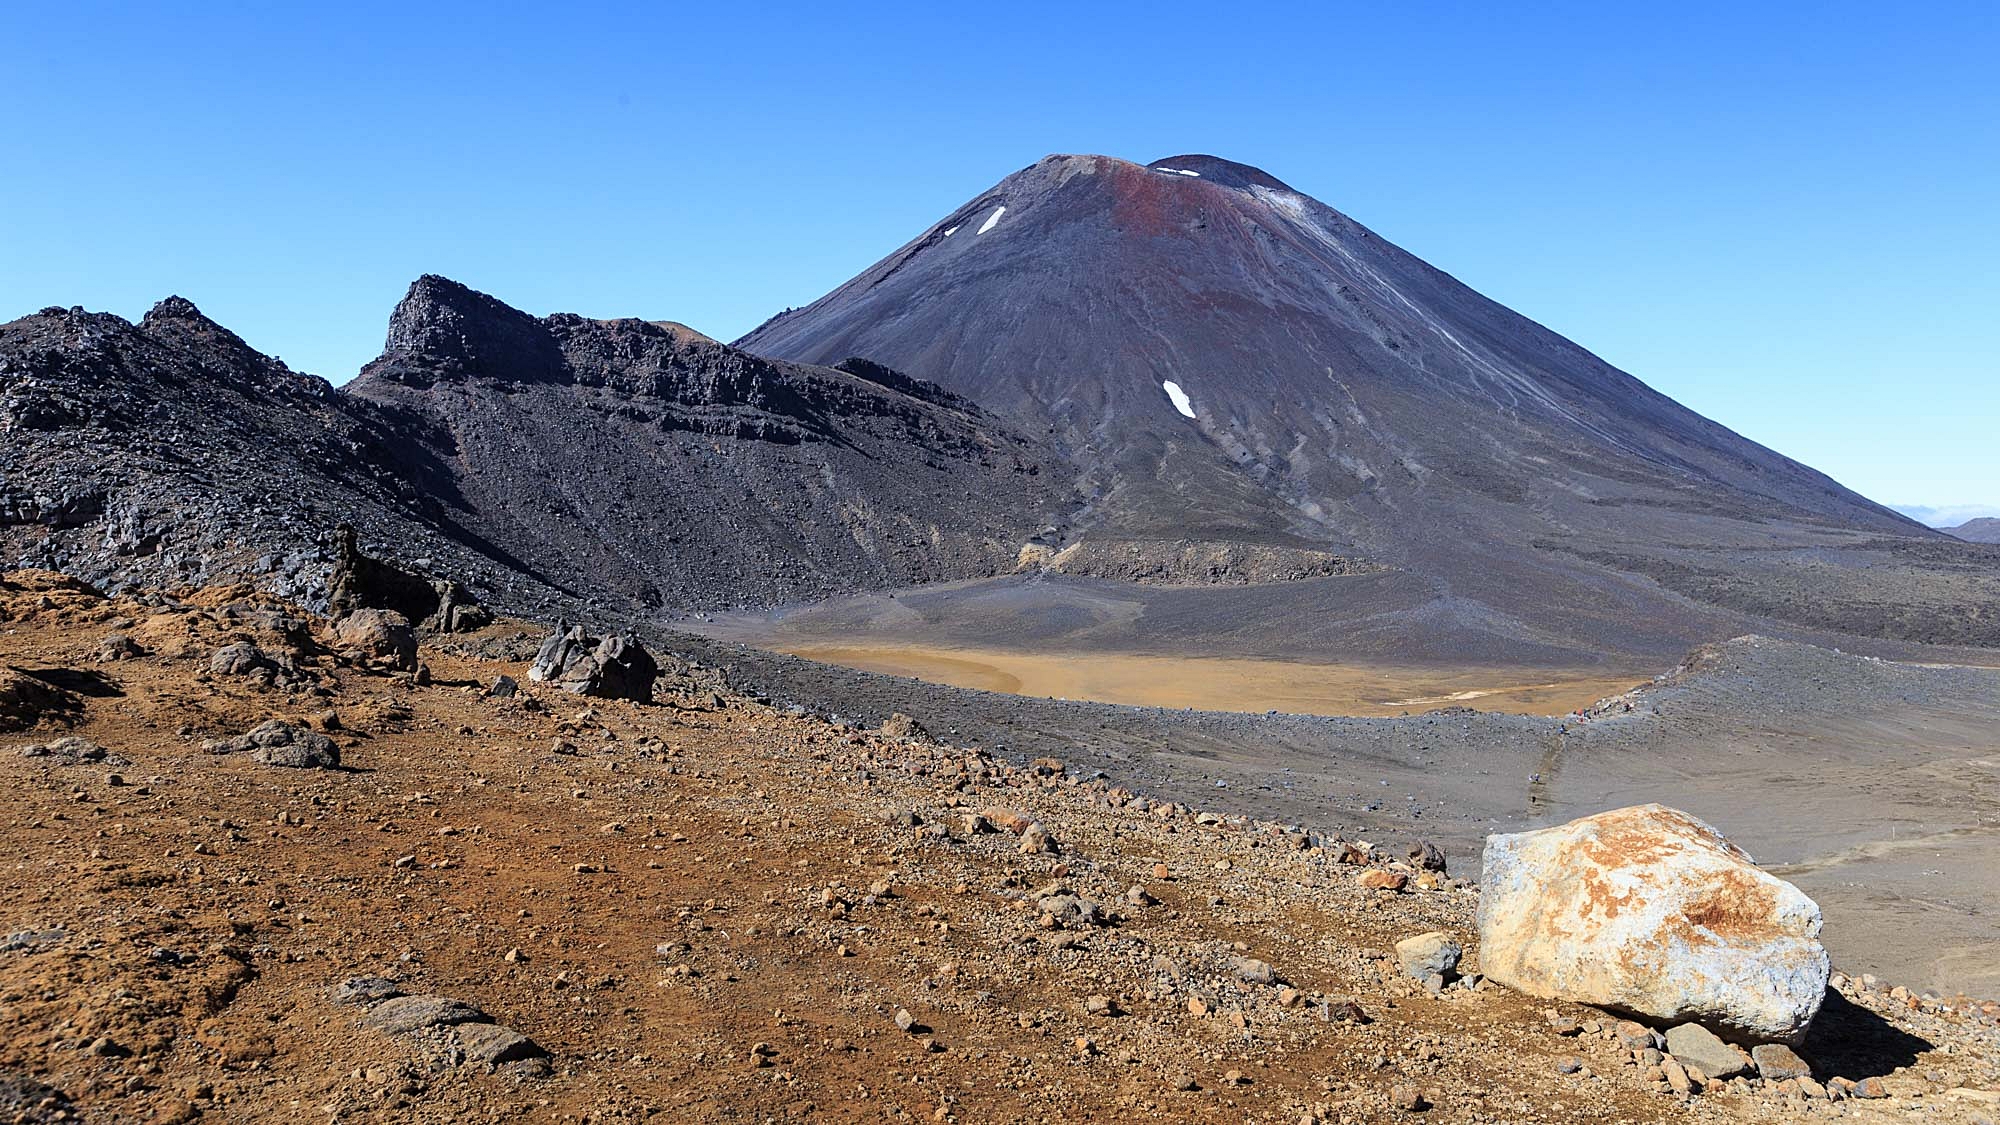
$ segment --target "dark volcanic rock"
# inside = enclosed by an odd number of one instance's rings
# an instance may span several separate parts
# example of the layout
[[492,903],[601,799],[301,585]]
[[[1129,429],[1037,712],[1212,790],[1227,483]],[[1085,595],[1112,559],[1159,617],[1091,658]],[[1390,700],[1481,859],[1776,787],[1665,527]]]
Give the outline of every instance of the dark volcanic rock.
[[544,642],[528,674],[533,681],[552,683],[571,693],[608,698],[624,698],[644,702],[651,701],[654,682],[659,676],[659,666],[636,639],[629,636],[592,637],[580,626],[558,626],[555,632]]
[[262,672],[275,677],[286,670],[279,660],[252,642],[233,642],[217,650],[211,657],[209,670],[212,674],[224,676],[250,676]]
[[430,580],[388,562],[368,556],[360,549],[358,536],[351,526],[343,525],[334,531],[332,572],[328,584],[328,612],[345,615],[364,610],[388,610],[433,632],[471,632],[491,624],[493,616],[461,583],[446,579]]
[[811,598],[833,591],[1002,572],[1066,502],[1041,446],[940,388],[870,368],[865,375],[763,360],[666,323],[529,316],[442,278],[425,277],[395,310],[385,354],[343,392],[259,353],[177,297],[162,302],[137,326],[112,315],[50,308],[0,327],[0,562],[62,570],[113,588],[182,586],[245,577],[318,610],[391,609],[433,631],[475,630],[492,619],[481,603],[548,617],[601,598],[626,606],[693,608]]
[[340,763],[339,749],[329,738],[316,732],[275,719],[261,724],[245,734],[234,738],[209,742],[206,747],[210,753],[221,754],[248,752],[261,764],[291,768],[336,768]]
[[419,279],[393,316],[385,352],[347,390],[412,420],[433,453],[423,462],[452,470],[428,488],[465,498],[465,526],[533,570],[577,590],[603,590],[645,606],[696,606],[805,599],[849,589],[1002,573],[1013,567],[1021,548],[1058,510],[1062,492],[1038,445],[944,389],[868,366],[858,373],[763,360],[674,326],[632,319],[601,321],[563,313],[537,319],[441,277]]
[[323,379],[297,374],[209,320],[182,298],[168,298],[136,325],[112,315],[49,308],[0,328],[0,559],[74,573],[113,590],[135,585],[169,588],[248,575],[275,592],[323,605],[330,553],[322,532],[344,521],[395,538],[417,553],[452,555],[450,532],[425,513],[426,502],[403,478],[407,446],[374,408],[344,400]]

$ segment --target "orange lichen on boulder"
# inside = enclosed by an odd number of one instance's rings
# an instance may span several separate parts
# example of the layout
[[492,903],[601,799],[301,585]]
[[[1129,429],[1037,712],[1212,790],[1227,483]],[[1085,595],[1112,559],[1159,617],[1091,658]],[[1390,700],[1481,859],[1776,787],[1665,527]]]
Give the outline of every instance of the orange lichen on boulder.
[[1614,810],[1541,831],[1489,837],[1484,856],[1479,918],[1482,968],[1492,979],[1529,994],[1593,1004],[1667,1021],[1699,1021],[1726,1035],[1756,1041],[1797,1039],[1816,1014],[1826,987],[1830,962],[1818,939],[1822,921],[1819,907],[1794,886],[1764,872],[1713,828],[1688,814],[1655,804]]

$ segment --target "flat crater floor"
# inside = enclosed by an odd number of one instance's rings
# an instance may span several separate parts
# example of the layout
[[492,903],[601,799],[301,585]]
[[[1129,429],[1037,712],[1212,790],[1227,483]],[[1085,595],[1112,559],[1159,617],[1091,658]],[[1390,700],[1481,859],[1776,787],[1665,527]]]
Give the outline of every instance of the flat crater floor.
[[1649,681],[1652,673],[1636,670],[1608,673],[1603,669],[1530,669],[1495,667],[1414,667],[1377,664],[1336,664],[1242,657],[1206,657],[1114,652],[1070,653],[881,642],[867,638],[798,640],[779,637],[754,638],[739,636],[739,640],[809,660],[958,687],[1045,698],[1195,710],[1384,717],[1454,706],[1512,714],[1562,715]]

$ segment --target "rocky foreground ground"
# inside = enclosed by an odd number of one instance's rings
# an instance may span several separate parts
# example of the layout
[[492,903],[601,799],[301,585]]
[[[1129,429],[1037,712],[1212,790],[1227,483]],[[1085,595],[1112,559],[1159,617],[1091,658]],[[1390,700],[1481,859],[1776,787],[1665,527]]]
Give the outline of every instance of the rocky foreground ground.
[[[864,731],[756,703],[701,668],[670,660],[652,702],[580,699],[524,675],[544,628],[508,623],[424,645],[418,671],[397,671],[324,623],[241,588],[112,600],[50,574],[15,572],[0,579],[0,770],[8,867],[0,909],[0,1121],[477,1121],[804,1120],[1627,1121],[1822,1118],[1980,1122],[2000,1115],[2000,1006],[1841,977],[1801,1050],[1811,1073],[1702,1082],[1648,1030],[1589,1009],[1520,996],[1481,979],[1473,923],[1478,857],[1451,853],[1441,873],[1416,839],[1363,841],[1160,801],[1055,758],[1019,763],[933,741],[913,722]],[[1439,930],[1466,949],[1462,978],[1441,988],[1412,979],[1394,950],[1399,939]]]

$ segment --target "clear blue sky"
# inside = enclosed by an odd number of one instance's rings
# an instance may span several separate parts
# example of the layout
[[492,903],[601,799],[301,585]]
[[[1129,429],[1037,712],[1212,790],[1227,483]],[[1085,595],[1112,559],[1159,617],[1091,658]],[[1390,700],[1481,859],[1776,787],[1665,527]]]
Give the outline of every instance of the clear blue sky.
[[1379,3],[916,6],[868,5],[300,5],[9,3],[0,12],[0,321],[55,303],[136,315],[176,291],[291,365],[343,381],[376,352],[390,307],[418,273],[443,272],[528,310],[681,319],[725,340],[837,284],[992,182],[1050,152],[1101,152],[1142,161],[1193,150],[1255,163],[1712,417],[1890,504],[2000,504],[2000,5]]

